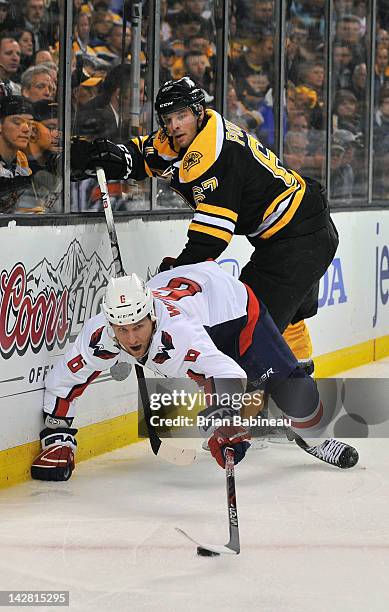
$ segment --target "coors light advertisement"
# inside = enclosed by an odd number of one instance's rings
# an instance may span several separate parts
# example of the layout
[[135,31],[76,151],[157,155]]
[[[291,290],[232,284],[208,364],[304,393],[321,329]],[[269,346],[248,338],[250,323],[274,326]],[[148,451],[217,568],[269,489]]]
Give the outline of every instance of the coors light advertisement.
[[3,269],[0,274],[0,362],[2,366],[0,372],[0,397],[7,395],[6,391],[13,395],[16,388],[8,383],[17,383],[18,393],[31,391],[42,387],[46,375],[58,355],[65,351],[67,343],[74,341],[85,321],[100,311],[100,304],[108,281],[111,275],[111,262],[107,266],[97,253],[93,252],[90,258],[86,256],[79,242],[75,239],[70,245],[67,251],[59,261],[50,261],[45,257],[29,270],[22,261],[18,261],[9,269]]

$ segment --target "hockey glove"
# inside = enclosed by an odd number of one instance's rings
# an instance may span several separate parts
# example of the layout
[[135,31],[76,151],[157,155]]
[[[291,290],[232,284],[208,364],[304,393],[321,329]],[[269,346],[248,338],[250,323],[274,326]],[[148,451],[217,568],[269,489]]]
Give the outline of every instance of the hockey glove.
[[217,428],[208,441],[209,450],[219,465],[223,468],[225,468],[225,449],[231,446],[234,450],[234,463],[237,464],[244,458],[247,451],[251,444],[248,440],[251,438],[248,432],[244,427],[238,426],[225,426]]
[[162,261],[157,270],[157,273],[164,272],[173,269],[175,264],[176,258],[170,257],[164,257]]
[[106,173],[107,180],[124,180],[130,177],[132,169],[132,156],[124,145],[118,145],[104,138],[95,139],[92,143],[82,138],[76,137],[72,139],[71,152],[71,181],[78,181],[95,176],[97,167],[102,167]]
[[33,479],[49,481],[65,481],[69,479],[75,466],[74,459],[74,453],[77,443],[74,437],[78,429],[59,428],[55,429],[45,428],[40,434],[43,451],[36,457],[31,467],[31,476]]

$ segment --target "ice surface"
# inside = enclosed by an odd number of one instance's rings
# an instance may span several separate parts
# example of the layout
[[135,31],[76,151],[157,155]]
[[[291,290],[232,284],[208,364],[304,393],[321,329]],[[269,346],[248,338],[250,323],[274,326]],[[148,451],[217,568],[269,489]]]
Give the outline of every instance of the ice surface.
[[[190,612],[194,611],[331,612],[387,611],[389,607],[389,442],[381,439],[351,440],[360,452],[360,462],[354,469],[342,471],[311,458],[295,445],[271,445],[265,450],[252,450],[236,469],[238,506],[242,550],[239,556],[198,557],[194,546],[173,529],[180,526],[198,540],[223,545],[228,541],[224,474],[207,452],[200,450],[195,464],[185,468],[167,464],[154,457],[145,442],[101,456],[78,465],[72,479],[66,483],[29,482],[0,492],[0,589],[69,590],[71,611],[123,611]],[[359,376],[389,376],[388,359],[352,372]],[[56,610],[52,606],[29,609]]]

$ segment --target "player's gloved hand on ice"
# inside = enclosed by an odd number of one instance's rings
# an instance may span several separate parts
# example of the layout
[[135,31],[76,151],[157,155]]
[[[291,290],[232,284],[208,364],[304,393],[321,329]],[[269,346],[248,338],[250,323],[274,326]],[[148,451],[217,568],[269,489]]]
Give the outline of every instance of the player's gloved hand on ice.
[[250,440],[250,435],[246,428],[239,426],[223,426],[216,429],[208,441],[208,445],[211,453],[221,467],[225,469],[225,449],[231,446],[234,450],[234,463],[237,464],[244,458],[247,451],[251,444],[248,440]]
[[170,257],[164,257],[162,261],[157,270],[157,274],[158,273],[170,270],[174,268],[174,263],[175,265],[176,258]]
[[75,466],[74,459],[74,454],[77,444],[75,437],[78,429],[66,428],[60,428],[54,429],[46,428],[40,433],[42,447],[42,451],[33,462],[31,469],[31,477],[34,479],[48,481],[65,481],[70,478]]
[[71,181],[78,181],[95,176],[97,167],[102,167],[106,173],[107,180],[124,180],[130,177],[132,169],[132,157],[125,145],[118,145],[105,138],[98,138],[91,142],[79,137],[72,138],[71,149]]

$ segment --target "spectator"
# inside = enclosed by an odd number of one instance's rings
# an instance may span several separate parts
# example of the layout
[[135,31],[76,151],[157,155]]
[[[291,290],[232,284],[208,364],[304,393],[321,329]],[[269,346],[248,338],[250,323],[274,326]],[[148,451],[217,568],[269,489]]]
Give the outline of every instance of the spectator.
[[22,94],[32,102],[34,103],[40,100],[53,98],[54,93],[54,84],[51,77],[51,73],[49,68],[43,65],[30,67],[22,76],[22,80],[21,84],[22,88]]
[[[125,133],[129,134],[129,129],[130,81],[131,68],[129,64],[122,64],[111,69],[101,86],[101,93],[84,106],[77,120],[77,130],[82,129],[83,124],[90,116],[95,114],[97,121],[104,126],[104,133],[99,135],[114,141],[119,139],[120,117],[120,104],[121,102],[124,114],[121,118],[125,129]],[[144,89],[144,79],[141,79],[141,84]]]
[[33,61],[33,65],[37,66],[43,63],[53,62],[53,56],[49,50],[47,49],[42,49],[35,52]]
[[27,188],[31,181],[30,177],[31,173],[26,156],[24,152],[28,146],[32,128],[33,114],[32,104],[20,96],[7,96],[2,98],[0,106],[0,212],[4,213],[13,211],[20,195]]
[[20,46],[16,39],[14,34],[4,33],[0,37],[0,78],[3,88],[8,94],[15,95],[20,95],[21,91],[20,85],[15,80],[20,67],[21,57],[21,51]]
[[229,120],[248,132],[254,132],[263,122],[263,118],[258,111],[252,111],[245,107],[243,103],[238,98],[234,85],[230,83],[227,90],[227,115]]
[[352,51],[350,47],[342,42],[335,42],[333,46],[333,91],[340,89],[351,89],[352,85],[353,59]]
[[375,113],[374,122],[374,150],[377,155],[382,155],[389,152],[389,145],[388,147],[389,139],[389,88],[384,88],[380,93],[378,101],[378,107]]
[[331,198],[336,199],[350,199],[352,196],[354,177],[353,171],[350,165],[344,161],[344,155],[345,151],[343,147],[335,142],[332,142],[331,149],[331,171],[330,186]]
[[10,30],[14,28],[15,26],[14,20],[11,18],[10,13],[11,4],[9,0],[0,0],[0,31]]
[[91,17],[86,13],[78,13],[76,17],[74,29],[74,37],[73,44],[72,48],[75,55],[95,55],[94,49],[89,45],[91,24]]
[[182,5],[182,10],[170,18],[169,22],[174,32],[178,25],[182,27],[186,25],[195,24],[194,29],[196,31],[188,31],[184,34],[180,33],[184,40],[193,35],[201,33],[208,37],[213,37],[213,28],[209,13],[207,15],[205,11],[205,0],[183,0]]
[[273,43],[273,36],[266,34],[258,39],[254,40],[245,54],[239,57],[233,67],[232,72],[236,79],[244,78],[250,74],[266,74],[272,84],[273,67],[272,63],[274,50]]
[[304,133],[297,131],[288,131],[285,136],[284,145],[284,163],[287,168],[294,168],[297,172],[301,172],[303,170],[308,147],[308,138]]
[[341,17],[336,24],[336,40],[351,48],[354,63],[361,63],[366,61],[366,54],[363,39],[363,32],[361,20],[355,15],[349,14]]
[[168,80],[172,79],[172,72],[171,72],[174,62],[175,58],[175,54],[173,49],[166,43],[162,42],[160,46],[160,62],[159,79],[160,85]]
[[269,88],[270,84],[267,74],[255,73],[247,75],[242,81],[238,81],[239,95],[240,100],[251,110],[258,110],[260,104],[264,99],[265,95]]
[[209,60],[206,54],[198,51],[187,52],[184,58],[184,72],[194,80],[204,90],[210,95],[214,94],[212,88],[213,87],[214,79]]
[[[122,60],[123,54],[125,59],[130,60],[131,56],[129,54],[131,42],[131,29],[128,25],[126,28],[124,54],[122,48],[123,26],[119,24],[113,24],[106,38],[106,44],[94,47],[94,51],[99,58],[110,63],[117,63]],[[142,60],[145,61],[145,57],[141,50]]]
[[367,79],[367,67],[365,63],[362,63],[355,66],[352,76],[352,83],[351,90],[354,94],[358,101],[359,107],[359,111],[363,116],[367,108],[366,99],[368,90]]
[[98,95],[98,88],[103,79],[99,77],[90,76],[80,67],[73,72],[71,81],[72,87],[72,104],[74,109],[81,109]]
[[[27,159],[32,172],[31,185],[23,194],[23,199],[20,203],[24,212],[32,212],[32,210],[42,212],[55,210],[59,212],[60,208],[61,181],[58,175],[58,163],[60,154],[62,150],[61,139],[58,122],[58,104],[52,100],[41,100],[33,105],[34,120],[32,132],[27,152]],[[17,211],[21,212],[18,206]]]
[[375,94],[377,100],[381,88],[389,83],[389,49],[385,45],[379,44],[376,51],[375,78]]
[[19,44],[21,52],[20,72],[24,72],[25,70],[29,68],[33,61],[34,51],[34,38],[32,33],[29,29],[25,29],[16,33],[15,38]]
[[263,35],[264,32],[271,32],[274,28],[273,14],[274,10],[274,5],[273,0],[253,0],[250,2],[248,15],[244,19],[239,20],[238,25],[237,36],[248,44],[253,40]]
[[99,11],[101,12],[93,13],[91,15],[90,43],[93,48],[97,46],[105,45],[106,38],[112,28],[112,21],[108,11]]
[[306,61],[302,56],[300,52],[301,46],[299,43],[299,39],[293,34],[290,34],[286,39],[285,43],[286,47],[285,62],[286,79],[292,82],[296,85],[298,81],[298,75],[301,64]]
[[49,38],[49,27],[47,13],[44,0],[25,0],[24,17],[24,27],[29,29],[32,31],[34,38],[34,46],[35,50],[48,47],[50,41]]
[[359,134],[362,130],[361,120],[358,111],[358,101],[354,94],[348,90],[339,90],[336,95],[334,107],[333,122],[333,126],[334,130],[345,129],[350,131],[354,134]]

